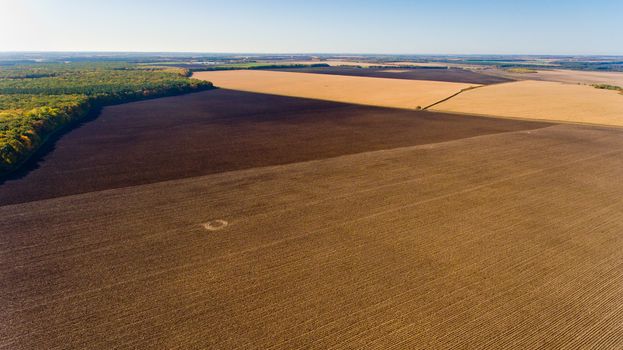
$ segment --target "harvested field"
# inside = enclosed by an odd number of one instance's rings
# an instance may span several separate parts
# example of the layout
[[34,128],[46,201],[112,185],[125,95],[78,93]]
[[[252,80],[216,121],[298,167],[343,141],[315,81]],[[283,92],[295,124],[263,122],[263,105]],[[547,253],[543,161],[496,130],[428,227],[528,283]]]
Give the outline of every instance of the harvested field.
[[347,67],[319,67],[317,68],[281,69],[274,69],[277,71],[335,75],[398,79],[440,81],[487,85],[512,81],[514,79],[483,74],[463,69],[456,69],[452,68],[448,69],[397,69],[401,71],[399,75],[396,69],[357,68]]
[[258,71],[241,70],[237,71],[222,71],[200,72],[193,74],[194,78],[206,80],[213,82],[215,86],[230,89],[287,96],[308,98],[357,104],[410,109],[428,106],[467,88],[479,85],[475,84],[454,83],[446,82],[361,77],[320,74],[314,74],[272,71]]
[[198,93],[106,107],[98,118],[71,132],[58,141],[54,150],[43,158],[37,169],[0,185],[0,205],[128,186],[256,167],[297,162],[376,150],[432,143],[486,134],[543,127],[548,124],[479,118],[469,118],[453,115],[371,107],[330,102],[232,91],[220,89]]
[[618,126],[623,126],[623,96],[616,91],[596,89],[590,86],[526,80],[518,82],[488,86],[464,92],[459,95],[435,106],[430,110],[518,118]]
[[623,72],[599,72],[589,71],[567,70],[539,70],[535,73],[525,74],[518,74],[500,70],[493,70],[489,72],[496,75],[518,80],[528,79],[533,80],[552,81],[573,84],[585,84],[589,85],[594,84],[605,84],[619,86],[623,87]]
[[[42,349],[172,348],[261,349],[335,348],[402,349],[497,348],[592,348],[615,349],[623,347],[623,201],[623,135],[621,131],[572,125],[485,135],[439,143],[356,154],[315,161],[237,171],[0,207],[0,280],[0,325],[0,349]],[[203,225],[221,220],[228,224],[210,232]]]

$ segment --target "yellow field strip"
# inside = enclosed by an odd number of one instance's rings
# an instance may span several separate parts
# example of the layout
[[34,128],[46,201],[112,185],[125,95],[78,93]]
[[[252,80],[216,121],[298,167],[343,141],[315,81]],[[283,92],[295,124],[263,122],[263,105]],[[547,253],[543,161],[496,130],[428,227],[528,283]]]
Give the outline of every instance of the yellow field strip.
[[336,75],[250,70],[241,70],[237,71],[222,71],[200,72],[193,74],[194,78],[212,81],[215,86],[228,89],[287,96],[308,98],[332,101],[376,106],[411,109],[422,108],[433,104],[468,88],[480,86],[476,84],[415,80],[342,76]]
[[492,85],[466,91],[436,105],[430,110],[456,113],[495,116],[525,119],[530,119],[618,126],[623,126],[623,96],[616,91],[596,89],[591,86],[553,82],[527,80],[523,81]]
[[548,81],[575,84],[585,84],[589,85],[594,84],[606,84],[610,85],[623,86],[623,72],[600,72],[588,71],[566,70],[559,69],[561,70],[539,70],[535,73],[524,74],[520,73],[515,73],[504,71],[500,72],[502,76],[508,77],[521,80],[526,79]]

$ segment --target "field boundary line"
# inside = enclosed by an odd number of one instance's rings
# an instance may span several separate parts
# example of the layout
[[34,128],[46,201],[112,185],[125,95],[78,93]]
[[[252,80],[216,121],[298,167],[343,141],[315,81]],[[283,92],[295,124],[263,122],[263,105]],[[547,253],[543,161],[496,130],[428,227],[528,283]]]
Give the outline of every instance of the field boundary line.
[[527,121],[548,123],[556,125],[556,124],[565,125],[574,125],[592,127],[597,127],[611,129],[623,130],[623,125],[604,124],[587,122],[574,121],[558,120],[537,118],[505,116],[489,114],[473,113],[453,111],[450,111],[442,109],[434,109],[432,110],[427,110],[425,111],[436,113],[443,113],[466,116],[471,117],[478,117],[496,119],[502,119],[522,121]]
[[[480,88],[485,88],[489,86],[507,84],[511,84],[519,82],[513,79],[513,81],[509,81],[490,84],[479,84],[465,88],[454,94],[421,109],[425,110],[436,105],[447,101],[455,97],[464,92]],[[472,114],[464,113],[466,115],[479,116],[476,114]],[[528,120],[539,121],[535,119],[526,119]],[[454,112],[442,112],[451,114]],[[524,120],[523,118],[519,120]],[[491,117],[492,115],[488,116]]]
[[466,88],[462,89],[458,92],[447,97],[434,103],[422,108],[422,110],[427,110],[427,109],[436,105],[447,101],[453,98],[466,91],[472,90],[483,87],[488,86],[486,85],[479,85],[477,86],[473,86]]

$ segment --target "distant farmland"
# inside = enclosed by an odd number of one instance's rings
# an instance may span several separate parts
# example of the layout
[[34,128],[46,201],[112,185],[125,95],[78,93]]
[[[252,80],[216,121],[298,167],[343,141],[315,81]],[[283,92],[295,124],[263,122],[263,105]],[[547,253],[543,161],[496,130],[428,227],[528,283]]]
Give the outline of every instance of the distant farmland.
[[508,78],[484,74],[464,69],[450,68],[427,69],[415,68],[396,68],[390,69],[368,68],[340,67],[330,67],[328,68],[306,68],[290,69],[282,68],[274,70],[283,71],[304,73],[323,74],[380,78],[419,80],[454,82],[483,85],[513,81]]
[[530,73],[526,78],[526,74],[513,74],[510,72],[497,70],[493,72],[498,75],[505,76],[512,79],[525,79],[550,81],[554,81],[573,84],[578,84],[578,83],[590,85],[593,84],[606,84],[618,86],[623,86],[623,72],[606,72],[584,71],[565,70],[559,69],[555,69],[551,70],[539,70],[534,73]]

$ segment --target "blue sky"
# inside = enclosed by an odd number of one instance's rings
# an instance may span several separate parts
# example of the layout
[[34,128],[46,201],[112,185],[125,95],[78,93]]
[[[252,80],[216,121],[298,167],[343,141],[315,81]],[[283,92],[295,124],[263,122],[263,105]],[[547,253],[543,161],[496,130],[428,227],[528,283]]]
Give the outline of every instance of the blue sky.
[[128,0],[0,0],[0,51],[178,51],[213,52],[304,53],[385,53],[424,54],[600,54],[623,55],[623,0],[550,0],[496,1],[488,0],[366,1],[288,0],[268,1]]

